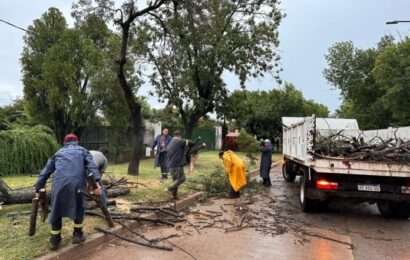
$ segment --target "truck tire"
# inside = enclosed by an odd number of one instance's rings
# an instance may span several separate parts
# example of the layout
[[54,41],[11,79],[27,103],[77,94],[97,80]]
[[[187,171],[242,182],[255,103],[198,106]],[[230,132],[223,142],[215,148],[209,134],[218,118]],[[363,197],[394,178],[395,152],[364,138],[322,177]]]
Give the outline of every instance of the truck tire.
[[307,176],[303,175],[301,179],[300,185],[299,200],[301,208],[303,212],[314,212],[319,210],[320,208],[320,201],[314,200],[307,197],[307,193],[308,181]]
[[410,203],[404,202],[400,202],[382,201],[378,201],[377,204],[379,210],[382,216],[386,218],[393,218],[406,219],[410,217]]
[[289,183],[293,183],[296,177],[296,174],[292,171],[289,163],[284,163],[282,166],[282,174],[285,181]]

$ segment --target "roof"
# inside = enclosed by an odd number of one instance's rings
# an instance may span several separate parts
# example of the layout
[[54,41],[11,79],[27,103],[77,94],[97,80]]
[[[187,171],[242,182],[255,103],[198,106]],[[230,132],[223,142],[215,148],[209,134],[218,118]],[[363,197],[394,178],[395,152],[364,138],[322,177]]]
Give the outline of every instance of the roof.
[[[356,119],[351,119],[331,118],[316,118],[316,123],[317,129],[321,129],[326,130],[324,129],[340,130],[344,129],[345,130],[358,130],[359,128],[358,124]],[[287,127],[303,122],[306,118],[307,119],[312,117],[282,117],[282,124]]]

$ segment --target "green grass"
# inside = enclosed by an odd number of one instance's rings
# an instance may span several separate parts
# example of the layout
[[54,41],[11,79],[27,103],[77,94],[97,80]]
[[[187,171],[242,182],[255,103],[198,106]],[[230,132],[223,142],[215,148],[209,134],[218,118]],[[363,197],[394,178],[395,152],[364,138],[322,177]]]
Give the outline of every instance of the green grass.
[[[49,252],[48,246],[49,230],[49,224],[38,221],[36,234],[32,237],[28,237],[29,215],[17,215],[13,217],[10,214],[21,212],[26,212],[31,209],[31,205],[25,204],[27,205],[12,205],[4,207],[0,212],[0,241],[2,241],[0,245],[0,259],[5,260],[12,260],[17,259],[21,260],[26,259],[32,259],[35,257],[43,255]],[[92,233],[95,226],[104,226],[105,224],[103,220],[92,217],[86,217],[84,230],[86,235]],[[73,223],[65,219],[62,231],[62,235],[63,239],[62,244],[63,246],[71,243],[71,238],[73,227]]]
[[[30,210],[31,205],[27,204],[25,205],[5,205],[0,212],[0,253],[0,260],[29,259],[45,254],[49,252],[48,247],[49,227],[47,223],[38,223],[36,236],[31,237],[27,235],[28,231],[29,215],[23,215],[13,218],[8,215],[13,212],[26,212]],[[110,165],[107,170],[107,174],[116,178],[126,177],[129,181],[138,182],[144,184],[136,188],[132,188],[130,194],[122,198],[131,201],[162,201],[171,198],[166,189],[170,185],[171,180],[160,183],[159,179],[160,173],[158,168],[154,168],[154,163],[153,159],[149,159],[141,161],[140,170],[140,176],[131,176],[127,174],[127,164],[122,164]],[[216,151],[207,151],[200,154],[193,175],[187,175],[187,182],[192,178],[199,175],[207,175],[212,173],[216,167],[223,166]],[[2,178],[12,188],[18,188],[32,186],[36,182],[36,177],[27,176],[3,177]],[[87,216],[85,222],[85,230],[86,234],[92,233],[96,225],[106,226],[103,220]],[[62,231],[63,237],[63,246],[71,242],[72,224],[70,220],[66,220]],[[179,194],[182,197],[195,191],[189,189],[189,185],[183,184],[180,189]],[[244,154],[238,153],[248,164],[249,162]],[[276,160],[280,159],[280,155],[274,155],[272,159]],[[251,169],[255,169],[259,166],[256,164],[248,167]],[[184,170],[187,174],[187,169]]]

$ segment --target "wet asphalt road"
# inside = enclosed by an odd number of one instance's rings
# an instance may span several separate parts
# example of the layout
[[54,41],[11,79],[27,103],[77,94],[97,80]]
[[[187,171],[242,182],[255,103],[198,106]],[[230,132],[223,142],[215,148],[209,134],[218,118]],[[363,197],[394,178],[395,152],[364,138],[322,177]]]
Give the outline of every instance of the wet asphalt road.
[[275,196],[286,196],[280,199],[287,209],[294,209],[299,212],[295,213],[294,218],[311,225],[322,230],[328,230],[340,235],[349,237],[353,246],[352,253],[353,259],[410,259],[410,220],[397,220],[385,219],[380,215],[376,206],[365,203],[355,204],[348,201],[336,201],[330,204],[328,210],[324,212],[312,214],[308,214],[300,212],[298,202],[298,196],[299,188],[297,183],[288,184],[283,181],[279,168],[275,168],[272,172],[273,182],[273,186],[270,192]]
[[[272,198],[274,202],[269,210],[275,212],[274,217],[289,227],[285,232],[275,235],[264,234],[253,229],[246,229],[237,232],[227,233],[217,229],[208,229],[189,235],[182,236],[171,240],[171,242],[189,252],[193,257],[178,249],[171,252],[164,252],[134,245],[120,241],[115,241],[109,244],[102,245],[91,255],[87,259],[203,259],[209,260],[218,259],[313,259],[321,260],[334,259],[410,259],[410,220],[389,220],[382,218],[374,205],[364,204],[353,204],[348,202],[338,201],[330,204],[329,210],[321,213],[307,214],[300,211],[298,201],[298,183],[288,184],[283,181],[279,168],[273,168],[272,173],[272,187],[256,198],[260,202]],[[227,202],[226,198],[212,201],[198,207],[202,210],[209,209],[213,210],[218,209]],[[148,234],[153,237],[176,233],[173,229],[160,228],[160,229],[149,230]],[[255,205],[256,209],[264,209],[262,205]]]

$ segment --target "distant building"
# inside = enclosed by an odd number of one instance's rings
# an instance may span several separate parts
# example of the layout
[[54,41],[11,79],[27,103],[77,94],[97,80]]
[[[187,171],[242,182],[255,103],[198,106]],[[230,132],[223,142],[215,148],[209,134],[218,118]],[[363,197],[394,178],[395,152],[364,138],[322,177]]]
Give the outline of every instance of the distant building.
[[235,131],[231,131],[226,135],[224,140],[225,148],[227,149],[236,151],[238,148],[237,141],[240,134],[240,132],[236,129]]

